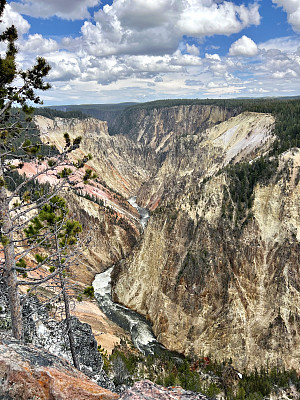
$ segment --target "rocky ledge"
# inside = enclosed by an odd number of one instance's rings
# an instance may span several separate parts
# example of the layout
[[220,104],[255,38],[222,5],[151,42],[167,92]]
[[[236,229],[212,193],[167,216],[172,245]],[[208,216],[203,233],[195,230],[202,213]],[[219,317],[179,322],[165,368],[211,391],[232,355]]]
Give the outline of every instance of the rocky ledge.
[[41,348],[30,345],[24,345],[12,339],[5,338],[0,341],[0,399],[11,400],[15,399],[22,400],[30,400],[34,399],[45,400],[111,400],[115,399],[126,400],[158,399],[165,400],[187,399],[192,400],[207,400],[207,397],[201,394],[183,390],[181,387],[167,388],[157,385],[147,380],[138,382],[131,388],[130,388],[120,397],[116,394],[99,386],[81,372],[72,367],[69,362],[50,353]]
[[74,399],[78,400],[97,399],[108,400],[117,399],[118,395],[107,390],[99,386],[93,382],[85,375],[72,367],[67,361],[55,356],[44,350],[30,345],[23,345],[15,341],[7,339],[3,339],[0,343],[0,399],[4,399],[9,400],[13,399],[24,400],[34,399],[47,400],[63,400]]
[[166,388],[162,386],[155,384],[148,380],[144,380],[134,384],[134,386],[126,391],[121,397],[120,400],[147,400],[151,399],[170,400],[207,400],[208,398],[200,393],[197,393],[185,390],[180,387],[176,387]]

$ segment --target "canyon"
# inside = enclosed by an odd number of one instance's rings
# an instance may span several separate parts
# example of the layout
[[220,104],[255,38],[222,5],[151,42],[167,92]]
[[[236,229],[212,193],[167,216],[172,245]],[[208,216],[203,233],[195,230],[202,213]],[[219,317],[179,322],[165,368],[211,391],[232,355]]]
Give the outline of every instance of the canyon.
[[[271,114],[250,112],[212,105],[179,105],[153,108],[133,107],[119,114],[108,128],[106,122],[90,118],[79,120],[34,116],[43,142],[60,147],[64,131],[72,137],[82,136],[82,142],[74,157],[90,154],[94,157],[86,164],[98,174],[98,181],[85,190],[104,204],[72,193],[66,193],[69,207],[74,216],[93,231],[93,245],[87,250],[83,265],[75,268],[72,278],[80,287],[91,283],[95,275],[113,265],[112,280],[112,294],[113,300],[145,316],[150,322],[159,342],[168,348],[192,356],[208,355],[219,361],[231,358],[236,368],[251,368],[268,365],[278,365],[298,369],[299,353],[299,324],[300,184],[300,151],[296,147],[281,154],[268,179],[257,179],[248,199],[237,203],[232,187],[237,178],[232,172],[233,166],[244,165],[250,166],[267,154],[275,140],[274,131],[275,119]],[[138,211],[126,201],[136,195],[138,204],[150,210],[151,215],[145,230],[140,226]]]

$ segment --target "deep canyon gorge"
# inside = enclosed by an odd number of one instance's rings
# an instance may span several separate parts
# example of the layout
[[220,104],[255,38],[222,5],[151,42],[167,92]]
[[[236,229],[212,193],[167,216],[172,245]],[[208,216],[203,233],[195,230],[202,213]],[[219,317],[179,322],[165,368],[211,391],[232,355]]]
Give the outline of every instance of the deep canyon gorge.
[[[143,315],[151,324],[158,341],[167,348],[191,356],[209,355],[219,361],[231,358],[237,368],[251,368],[268,365],[279,365],[297,369],[300,355],[299,336],[300,175],[300,150],[292,147],[277,157],[269,157],[267,167],[263,159],[271,151],[275,138],[275,117],[269,113],[250,112],[224,106],[191,104],[174,106],[132,107],[116,116],[109,124],[92,118],[78,119],[47,118],[39,115],[35,116],[35,122],[39,129],[43,143],[62,146],[59,138],[67,131],[71,137],[83,136],[77,155],[94,155],[88,165],[98,176],[97,182],[85,188],[82,194],[67,193],[68,204],[74,216],[93,231],[92,247],[85,253],[85,264],[75,268],[72,278],[79,287],[92,283],[95,275],[114,265],[112,276],[112,296],[113,300]],[[134,195],[138,205],[150,210],[151,215],[144,229],[140,224],[138,212],[127,200]],[[255,170],[254,165],[261,165],[263,170]],[[269,168],[268,176],[260,172]]]

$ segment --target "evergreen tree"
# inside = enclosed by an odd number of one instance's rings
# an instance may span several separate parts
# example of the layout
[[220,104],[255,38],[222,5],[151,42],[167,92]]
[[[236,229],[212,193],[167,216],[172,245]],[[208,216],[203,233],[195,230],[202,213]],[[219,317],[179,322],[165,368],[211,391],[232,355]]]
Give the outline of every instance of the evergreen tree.
[[[13,149],[14,138],[20,133],[18,125],[15,121],[11,121],[9,112],[13,103],[19,103],[25,112],[30,111],[25,100],[30,100],[36,103],[40,103],[40,98],[34,94],[34,89],[45,90],[49,88],[49,84],[44,84],[43,78],[49,73],[50,67],[43,58],[38,58],[35,66],[31,69],[27,71],[18,70],[16,64],[16,58],[17,52],[16,41],[18,37],[16,28],[13,24],[0,35],[0,43],[4,43],[7,45],[5,56],[0,57],[0,136],[1,140],[0,145],[0,210],[1,238],[5,260],[5,277],[7,282],[12,324],[12,329],[14,337],[18,339],[22,339],[22,327],[20,298],[17,283],[15,264],[16,257],[13,239],[13,222],[10,216],[9,207],[10,198],[5,187],[5,180],[4,175],[7,168],[6,160]],[[28,153],[34,152],[36,148],[32,147],[30,142],[23,142],[24,151]],[[6,0],[0,0],[0,23],[2,22],[1,18],[6,4]],[[15,86],[14,81],[18,78],[24,82],[20,87]]]
[[[45,249],[45,254],[38,253],[34,255],[38,264],[33,268],[28,268],[23,259],[22,265],[18,265],[18,271],[22,273],[26,278],[23,283],[27,285],[31,285],[35,286],[40,285],[41,281],[45,282],[51,280],[55,282],[55,278],[58,277],[57,285],[60,289],[62,294],[64,305],[64,311],[66,319],[67,332],[74,366],[78,369],[80,369],[77,355],[75,349],[75,343],[72,330],[71,321],[70,304],[66,274],[72,264],[73,264],[81,250],[78,233],[82,232],[82,225],[76,220],[67,219],[69,211],[66,205],[66,201],[59,196],[55,196],[50,199],[49,203],[45,204],[37,215],[25,230],[28,241],[35,243],[36,247]],[[49,273],[42,279],[27,278],[27,272],[35,269],[39,269],[41,265],[49,267]]]
[[[46,90],[51,86],[43,81],[51,68],[44,58],[38,57],[35,65],[26,71],[18,69],[16,65],[16,58],[17,52],[16,41],[18,37],[16,27],[10,26],[0,36],[0,43],[6,43],[6,52],[4,56],[0,56],[0,239],[4,256],[0,261],[0,272],[7,284],[11,318],[12,334],[17,340],[23,340],[22,311],[20,296],[18,286],[25,283],[18,282],[17,271],[22,265],[24,258],[35,248],[36,244],[25,239],[20,232],[35,218],[37,212],[41,209],[65,187],[74,187],[74,182],[70,178],[76,168],[83,167],[89,156],[72,163],[69,159],[69,154],[79,146],[81,138],[77,138],[72,141],[67,133],[64,134],[65,146],[61,153],[54,157],[39,155],[40,145],[38,133],[34,134],[28,127],[28,123],[31,119],[32,108],[27,105],[28,101],[38,104],[43,101],[35,94],[35,90]],[[22,181],[14,180],[13,176],[14,170],[22,167],[27,160],[33,162],[36,168],[36,173],[32,176],[23,177]],[[47,188],[36,188],[36,183],[39,177],[48,174],[54,175],[57,183]],[[0,22],[6,4],[6,0],[0,0]],[[83,178],[87,180],[93,177],[89,174]],[[18,109],[11,108],[15,104],[20,105]],[[44,279],[40,279],[35,284],[42,283]],[[16,82],[23,82],[18,87]],[[42,267],[43,262],[37,264]],[[11,189],[12,179],[14,184]]]

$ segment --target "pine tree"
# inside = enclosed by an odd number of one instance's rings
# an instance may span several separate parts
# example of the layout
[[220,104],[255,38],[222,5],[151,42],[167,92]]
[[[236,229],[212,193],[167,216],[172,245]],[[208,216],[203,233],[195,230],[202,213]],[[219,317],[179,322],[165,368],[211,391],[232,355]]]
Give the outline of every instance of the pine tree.
[[[30,111],[25,100],[30,100],[36,103],[40,102],[39,97],[34,94],[34,89],[45,90],[49,88],[49,84],[44,84],[43,78],[49,73],[50,67],[43,58],[38,58],[36,65],[31,70],[25,71],[18,71],[16,64],[16,58],[17,52],[16,41],[18,37],[16,28],[12,25],[3,32],[0,36],[0,43],[6,43],[7,48],[5,56],[0,58],[0,153],[0,210],[1,238],[5,260],[5,277],[7,282],[12,324],[12,328],[13,336],[18,339],[22,339],[22,327],[20,298],[18,290],[15,266],[15,251],[13,241],[13,223],[10,217],[9,208],[9,203],[10,199],[7,193],[5,186],[4,170],[6,169],[6,161],[9,156],[13,146],[14,139],[20,132],[16,123],[9,119],[9,112],[13,103],[19,103],[25,112]],[[6,4],[6,0],[0,0],[0,23],[2,22],[1,18]],[[17,78],[21,78],[24,84],[20,87],[14,86],[14,82]],[[33,150],[28,141],[27,146],[28,153]]]
[[33,268],[28,269],[24,260],[18,269],[26,278],[23,283],[27,285],[31,285],[35,286],[39,285],[41,280],[45,282],[50,280],[55,281],[56,276],[59,279],[56,285],[59,286],[63,299],[67,330],[72,358],[75,368],[80,369],[78,358],[75,349],[75,343],[72,330],[71,322],[70,303],[66,275],[68,270],[74,263],[81,250],[78,233],[82,232],[82,227],[79,222],[68,218],[69,211],[66,205],[66,201],[59,196],[55,196],[50,199],[49,203],[45,204],[37,215],[25,230],[28,241],[35,243],[38,250],[40,248],[45,249],[45,254],[37,253],[35,256],[37,263],[34,269],[39,269],[41,265],[49,267],[49,273],[42,279],[31,279],[27,277],[27,272]]
[[[6,282],[8,289],[12,330],[13,337],[23,341],[22,310],[19,288],[23,283],[18,281],[17,271],[22,265],[24,258],[35,248],[36,243],[25,240],[21,233],[34,219],[37,212],[66,187],[71,188],[77,185],[71,179],[73,171],[84,166],[89,156],[72,163],[69,159],[69,154],[80,145],[81,137],[71,140],[68,133],[64,133],[65,147],[61,152],[54,157],[39,155],[41,145],[38,133],[32,133],[29,126],[33,109],[28,106],[28,101],[38,104],[42,103],[41,99],[35,94],[35,90],[47,90],[51,86],[43,81],[51,68],[44,58],[38,57],[36,63],[32,68],[25,71],[18,69],[16,65],[17,48],[16,41],[18,37],[16,27],[10,26],[0,36],[0,43],[6,43],[6,52],[4,56],[0,56],[0,239],[2,246],[4,258],[0,258],[0,271]],[[13,171],[22,167],[26,161],[32,161],[36,167],[36,173],[32,176],[23,178],[21,182],[15,182],[11,191],[8,190],[8,182],[11,183]],[[36,190],[36,183],[39,177],[46,174],[55,175],[57,183],[46,190],[42,188]],[[6,0],[0,0],[0,24],[6,4]],[[93,177],[89,174],[83,177],[85,181]],[[35,284],[42,284],[44,279],[39,279]],[[13,105],[19,105],[19,109],[12,109]],[[43,265],[42,261],[37,264],[38,268]],[[23,82],[17,86],[16,82]]]

